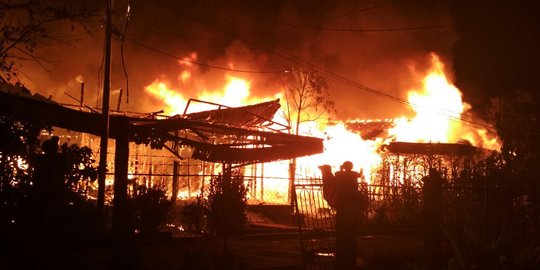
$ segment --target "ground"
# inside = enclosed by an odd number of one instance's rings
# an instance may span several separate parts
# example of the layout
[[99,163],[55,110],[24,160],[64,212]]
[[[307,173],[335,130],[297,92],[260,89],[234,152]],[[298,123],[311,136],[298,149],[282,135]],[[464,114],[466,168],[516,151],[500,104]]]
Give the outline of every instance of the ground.
[[[263,269],[271,270],[303,269],[298,233],[294,229],[280,228],[254,227],[242,236],[228,239],[228,250],[225,254],[223,238],[196,235],[184,233],[162,234],[146,239],[138,238],[141,269]],[[108,269],[110,254],[110,243],[107,236],[85,236],[83,232],[64,232],[56,236],[49,236],[37,241],[31,233],[23,234],[19,232],[2,236],[2,249],[0,255],[0,269]],[[413,233],[380,233],[376,235],[358,235],[358,261],[359,269],[412,269],[411,266],[418,265],[422,246],[421,237]],[[322,239],[311,239],[310,241],[319,241]]]
[[[231,269],[240,270],[263,269],[270,270],[303,269],[303,262],[307,262],[307,269],[332,269],[327,267],[332,265],[331,257],[307,256],[302,257],[300,235],[293,218],[288,211],[273,207],[272,211],[280,213],[275,215],[259,210],[254,212],[250,210],[248,214],[249,226],[243,235],[228,238],[226,249],[224,239],[220,237],[190,233],[180,230],[178,226],[164,226],[161,233],[149,236],[136,234],[136,247],[141,269],[159,270],[184,269]],[[107,230],[98,229],[90,224],[93,219],[88,219],[84,222],[74,222],[70,220],[63,220],[55,229],[39,230],[33,225],[25,226],[15,223],[0,228],[0,269],[85,269],[92,270],[111,269],[110,264],[112,242],[110,233],[99,233]],[[416,230],[393,230],[378,228],[358,232],[358,255],[357,259],[358,269],[412,269],[421,263],[422,235]],[[311,250],[315,247],[326,247],[332,244],[333,239],[319,233],[309,233],[304,231],[302,244],[306,250]],[[325,251],[318,254],[326,255]]]

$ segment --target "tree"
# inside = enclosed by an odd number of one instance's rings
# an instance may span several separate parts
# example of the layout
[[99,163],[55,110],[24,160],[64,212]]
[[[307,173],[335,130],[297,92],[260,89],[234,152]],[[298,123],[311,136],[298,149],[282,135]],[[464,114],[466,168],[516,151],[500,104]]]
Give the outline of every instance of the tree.
[[[0,145],[0,220],[4,221],[17,222],[33,211],[29,207],[36,207],[30,203],[37,200],[36,166],[38,161],[42,155],[38,137],[41,131],[52,129],[34,119],[20,119],[11,115],[0,115],[0,139],[9,143]],[[57,154],[61,157],[63,171],[62,180],[61,194],[55,194],[63,204],[78,207],[85,207],[82,196],[87,190],[88,183],[97,180],[97,170],[93,165],[94,161],[92,150],[87,147],[80,147],[75,144],[69,146],[65,143]]]
[[301,124],[306,122],[315,121],[329,113],[335,113],[334,102],[329,99],[328,86],[325,79],[312,67],[307,66],[303,67],[293,67],[289,75],[286,79],[284,87],[285,91],[286,107],[284,117],[293,130],[293,134],[299,134]]
[[165,194],[165,190],[157,186],[151,187],[149,188],[143,185],[137,187],[134,197],[132,199],[132,203],[135,213],[135,219],[143,236],[153,236],[159,232],[159,226],[163,225],[163,223],[172,204],[167,198]]
[[97,179],[97,168],[93,165],[95,162],[92,149],[86,146],[81,147],[76,144],[68,145],[66,143],[62,145],[61,150],[64,157],[66,169],[66,179],[65,184],[68,189],[82,194],[87,192],[88,183],[93,182]]
[[30,194],[32,185],[31,176],[28,166],[29,157],[38,150],[39,142],[37,138],[42,130],[47,128],[44,124],[26,119],[21,119],[11,115],[5,115],[0,113],[0,139],[2,142],[0,145],[0,223],[8,222],[13,223],[19,219],[22,207],[26,206]]
[[538,164],[540,160],[540,146],[538,138],[540,131],[540,126],[538,123],[540,95],[536,92],[524,91],[517,91],[514,96],[497,98],[494,103],[496,107],[495,118],[497,131],[503,143],[501,154],[504,165],[503,170],[507,188],[506,192],[512,196],[512,201],[517,202],[515,208],[523,207],[527,208],[527,219],[537,225],[540,223],[540,188]]
[[206,200],[208,230],[224,237],[224,249],[227,250],[227,237],[237,235],[242,233],[247,222],[246,210],[247,202],[246,194],[247,190],[244,184],[244,178],[242,174],[239,170],[232,170],[227,166],[222,174],[213,177],[208,192],[207,202]]
[[35,61],[43,67],[47,59],[35,54],[35,50],[39,43],[49,40],[61,42],[65,42],[66,37],[54,32],[58,27],[60,23],[67,22],[77,23],[84,27],[83,22],[87,21],[92,13],[81,1],[75,1],[70,3],[70,5],[63,1],[58,5],[54,5],[52,1],[38,0],[9,0],[0,2],[0,81],[9,81],[18,76],[18,64],[22,61]]
[[[334,103],[329,97],[328,86],[325,79],[311,66],[304,66],[302,67],[293,67],[289,75],[286,79],[284,88],[285,92],[286,106],[284,116],[294,134],[298,135],[300,131],[300,125],[306,122],[315,121],[330,113],[335,113]],[[296,164],[296,159],[292,159],[290,165],[290,171],[288,195],[288,199],[291,204],[293,203],[293,191],[295,178]]]

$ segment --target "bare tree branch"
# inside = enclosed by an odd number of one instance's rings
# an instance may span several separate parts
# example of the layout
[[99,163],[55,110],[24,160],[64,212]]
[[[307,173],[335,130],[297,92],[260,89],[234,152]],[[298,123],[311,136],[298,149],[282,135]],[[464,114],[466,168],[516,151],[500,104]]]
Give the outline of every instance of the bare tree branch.
[[[303,67],[294,67],[291,72],[285,85],[285,94],[287,110],[287,115],[286,119],[291,127],[294,127],[295,134],[299,133],[300,124],[307,122],[314,121],[319,119],[326,114],[334,113],[334,103],[329,99],[328,86],[324,78],[320,75],[311,67],[307,66]],[[295,119],[293,122],[293,116]]]
[[5,79],[9,80],[17,74],[14,69],[14,65],[16,61],[35,61],[43,68],[47,70],[45,63],[50,63],[50,60],[36,55],[34,50],[39,43],[48,40],[69,44],[70,40],[64,39],[71,36],[53,35],[51,34],[60,23],[70,21],[75,22],[82,26],[86,31],[88,28],[84,24],[89,18],[94,17],[93,12],[85,8],[83,1],[79,2],[80,6],[71,7],[65,6],[53,6],[44,4],[46,1],[38,0],[28,0],[24,1],[3,1],[0,6],[0,75]]

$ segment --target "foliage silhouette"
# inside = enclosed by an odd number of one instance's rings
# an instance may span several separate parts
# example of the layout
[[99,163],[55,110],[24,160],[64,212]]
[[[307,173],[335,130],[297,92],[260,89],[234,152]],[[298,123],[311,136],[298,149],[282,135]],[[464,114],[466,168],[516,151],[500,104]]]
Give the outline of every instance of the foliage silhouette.
[[211,232],[223,237],[238,235],[242,233],[247,223],[246,209],[247,201],[246,196],[247,190],[244,184],[244,178],[239,170],[232,170],[230,180],[222,174],[213,177],[208,192],[206,201],[208,229]]
[[181,217],[184,228],[187,232],[201,233],[204,229],[205,225],[204,214],[205,216],[205,211],[204,200],[200,194],[195,201],[190,202],[183,206],[180,212]]
[[145,186],[139,186],[132,200],[133,209],[135,213],[135,220],[140,230],[141,235],[148,236],[159,232],[159,228],[166,219],[167,215],[172,203],[167,198],[164,190],[158,187],[152,187],[148,188]]
[[61,35],[58,31],[62,22],[68,22],[65,28],[73,30],[75,23],[81,25],[88,32],[83,23],[88,22],[94,12],[83,1],[74,1],[68,4],[64,2],[60,4],[49,1],[35,0],[23,0],[21,1],[5,1],[0,6],[0,21],[2,21],[0,28],[2,35],[0,39],[0,82],[10,81],[18,76],[18,69],[22,62],[27,61],[34,61],[46,69],[45,64],[49,63],[49,60],[36,54],[35,50],[39,43],[43,43],[47,41],[67,42],[69,35]]
[[32,192],[32,185],[31,170],[25,168],[28,164],[30,158],[39,148],[39,140],[37,139],[41,131],[48,128],[45,124],[27,119],[21,119],[8,114],[0,114],[0,139],[3,143],[0,146],[0,224],[5,225],[16,224],[22,217],[21,215],[27,211],[29,206]]

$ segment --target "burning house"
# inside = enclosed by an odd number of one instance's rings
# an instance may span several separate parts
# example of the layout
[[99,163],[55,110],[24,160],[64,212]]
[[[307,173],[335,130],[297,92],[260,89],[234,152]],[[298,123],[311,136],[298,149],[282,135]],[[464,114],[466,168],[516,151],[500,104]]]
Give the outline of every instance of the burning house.
[[[446,79],[443,63],[433,54],[431,69],[421,81],[422,88],[409,90],[407,104],[415,111],[413,116],[381,120],[361,120],[305,123],[300,129],[301,136],[288,134],[289,127],[280,116],[279,110],[284,107],[285,99],[245,99],[249,94],[249,83],[232,76],[223,93],[211,95],[207,93],[194,99],[185,100],[163,82],[155,82],[145,88],[148,93],[164,102],[164,114],[138,114],[116,113],[111,116],[111,134],[113,138],[122,132],[118,124],[121,119],[127,119],[130,123],[128,170],[128,180],[136,185],[159,186],[168,191],[167,195],[174,199],[188,199],[196,197],[213,176],[221,172],[223,164],[229,163],[242,169],[249,192],[248,196],[251,203],[285,204],[289,202],[290,175],[288,159],[299,157],[296,162],[295,178],[298,185],[321,178],[318,165],[329,164],[335,171],[344,160],[353,161],[356,171],[363,171],[365,182],[374,186],[393,186],[405,183],[417,183],[425,175],[429,166],[434,166],[451,174],[453,168],[450,163],[463,162],[479,153],[478,149],[498,150],[497,136],[490,135],[489,126],[477,122],[467,113],[469,106],[461,100],[461,92]],[[33,114],[37,111],[44,111],[41,115],[56,126],[63,127],[68,130],[81,132],[73,142],[89,146],[97,152],[99,140],[96,136],[99,129],[99,114],[65,108],[51,101],[39,102],[34,99],[27,99],[20,113]],[[114,172],[114,144],[110,143],[108,153],[108,170]],[[3,97],[10,100],[9,91],[3,91]],[[107,183],[112,183],[113,173],[109,173]],[[251,101],[250,105],[239,103]],[[225,105],[221,102],[237,106]]]
[[[207,179],[215,173],[216,167],[228,165],[239,166],[292,158],[322,152],[322,139],[288,134],[278,130],[268,131],[273,124],[269,118],[277,109],[277,100],[264,103],[240,108],[224,108],[187,115],[162,118],[154,117],[146,118],[115,114],[111,115],[110,137],[116,140],[113,163],[118,167],[119,159],[128,164],[127,177],[133,183],[151,186],[160,185],[168,189],[173,194],[177,192],[178,178],[183,166],[177,161],[187,159],[188,177],[192,176],[201,177],[201,182],[197,184],[202,187]],[[22,117],[33,118],[51,125],[72,131],[95,135],[99,133],[100,114],[75,110],[64,107],[50,100],[38,97],[11,85],[3,84],[1,94],[4,113]],[[175,170],[165,175],[165,163],[154,165],[155,157],[164,158],[163,150],[159,156],[155,152],[141,156],[136,145],[144,144],[153,149],[166,149],[169,153],[168,159],[179,163],[171,167]],[[124,157],[119,157],[118,141],[122,141],[127,145],[132,144],[131,148],[123,152]],[[88,139],[90,147],[94,147],[93,140],[80,135],[82,144]],[[149,166],[149,173],[138,173],[139,168]],[[199,160],[198,164],[192,165],[193,160]],[[117,174],[117,169],[111,166],[113,171]],[[128,157],[130,150],[136,150]],[[164,180],[170,175],[172,179]],[[191,180],[187,180],[188,188]]]

